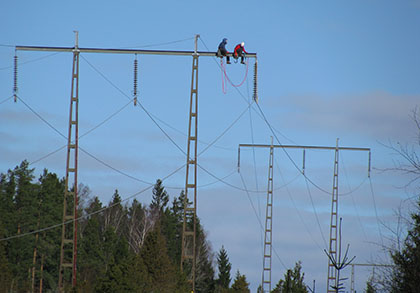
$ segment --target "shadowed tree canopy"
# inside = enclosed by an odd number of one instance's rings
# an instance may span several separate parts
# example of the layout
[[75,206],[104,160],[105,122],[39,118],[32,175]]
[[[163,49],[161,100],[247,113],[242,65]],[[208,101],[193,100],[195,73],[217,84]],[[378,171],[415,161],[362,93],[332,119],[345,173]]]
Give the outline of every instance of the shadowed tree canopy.
[[273,291],[271,292],[276,293],[284,293],[282,292],[291,293],[304,293],[308,292],[306,286],[304,282],[304,273],[301,272],[302,267],[300,261],[295,264],[295,265],[294,269],[288,269],[284,276],[284,281],[283,279],[279,280],[279,281]]

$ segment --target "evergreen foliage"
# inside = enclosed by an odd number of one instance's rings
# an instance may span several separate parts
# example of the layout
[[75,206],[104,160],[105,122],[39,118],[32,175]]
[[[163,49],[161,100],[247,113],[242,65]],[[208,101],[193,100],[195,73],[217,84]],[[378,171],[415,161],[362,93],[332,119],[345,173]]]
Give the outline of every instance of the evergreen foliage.
[[374,287],[372,279],[370,279],[367,281],[366,288],[365,292],[368,293],[375,293],[376,291],[375,287]]
[[391,252],[391,256],[395,266],[394,275],[392,282],[392,292],[418,292],[419,288],[420,268],[420,199],[418,199],[417,206],[417,212],[413,213],[411,216],[413,222],[412,227],[409,231],[404,243],[402,250]]
[[152,210],[156,210],[160,212],[164,211],[163,210],[167,205],[169,201],[169,196],[165,190],[160,179],[158,179],[155,184],[153,190],[153,194],[152,201],[150,205],[150,206]]
[[246,276],[240,274],[239,270],[237,270],[234,281],[232,285],[231,291],[233,292],[248,293],[250,292],[249,285],[249,284],[246,279]]
[[228,255],[226,250],[225,249],[223,245],[217,256],[218,269],[219,271],[218,275],[217,286],[219,290],[224,291],[223,289],[229,289],[231,278],[230,272],[231,270],[231,264],[229,261]]
[[302,267],[300,261],[295,264],[295,265],[294,269],[288,269],[284,276],[284,280],[280,279],[276,286],[272,291],[272,293],[279,293],[283,292],[290,293],[308,293],[307,288],[304,282],[304,273],[301,272]]
[[[182,231],[185,195],[182,191],[169,205],[169,195],[165,189],[161,180],[157,180],[153,190],[153,196],[150,205],[141,204],[135,199],[130,203],[122,204],[122,198],[116,189],[108,204],[104,205],[97,196],[92,198],[88,187],[81,184],[77,188],[80,199],[77,207],[80,218],[78,224],[77,292],[190,292],[191,288],[186,275],[180,269]],[[65,180],[45,169],[36,181],[34,171],[26,160],[18,166],[0,175],[0,239],[38,230],[60,224],[63,216],[63,198],[65,187]],[[0,241],[0,292],[23,292],[38,291],[57,292],[61,239],[61,224],[55,228],[40,231],[21,237]],[[197,217],[196,230],[196,292],[217,292],[214,265],[214,254],[203,227]],[[223,246],[218,256],[219,279],[217,283],[219,288],[228,291],[231,280],[230,275],[231,265]],[[240,275],[234,282],[236,292],[246,284],[245,276]]]

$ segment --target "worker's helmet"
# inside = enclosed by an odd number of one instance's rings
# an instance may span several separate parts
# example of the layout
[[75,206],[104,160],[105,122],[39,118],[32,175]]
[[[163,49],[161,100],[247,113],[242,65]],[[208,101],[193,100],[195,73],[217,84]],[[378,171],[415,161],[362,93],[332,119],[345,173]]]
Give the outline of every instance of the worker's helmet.
[[241,47],[244,47],[245,43],[243,41],[241,44]]
[[223,40],[223,42],[227,42],[227,38],[223,38],[222,42]]

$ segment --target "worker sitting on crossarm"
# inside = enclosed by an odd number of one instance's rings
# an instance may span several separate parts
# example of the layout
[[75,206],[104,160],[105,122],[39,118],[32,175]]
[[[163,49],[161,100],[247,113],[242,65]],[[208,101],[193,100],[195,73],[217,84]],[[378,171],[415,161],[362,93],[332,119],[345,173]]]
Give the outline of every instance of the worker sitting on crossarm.
[[240,44],[236,45],[236,48],[235,46],[233,56],[235,59],[239,59],[237,58],[241,57],[241,63],[244,64],[245,64],[244,61],[245,54],[243,53],[247,53],[244,48],[244,42],[243,42]]
[[227,40],[227,38],[223,38],[222,42],[219,44],[217,54],[216,52],[217,57],[223,58],[223,56],[226,56],[227,64],[230,64],[230,58],[227,54],[229,53],[226,48]]

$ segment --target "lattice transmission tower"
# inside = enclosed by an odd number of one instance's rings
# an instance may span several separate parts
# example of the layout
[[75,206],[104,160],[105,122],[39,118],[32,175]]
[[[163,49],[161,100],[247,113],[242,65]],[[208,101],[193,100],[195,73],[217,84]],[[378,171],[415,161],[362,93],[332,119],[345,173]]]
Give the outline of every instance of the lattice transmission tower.
[[[78,140],[79,64],[80,53],[132,54],[136,56],[134,63],[134,105],[137,105],[137,70],[138,66],[137,55],[157,55],[188,56],[193,57],[189,117],[187,153],[184,212],[182,242],[181,267],[183,271],[188,267],[188,277],[193,291],[195,290],[196,258],[197,178],[197,153],[198,131],[198,63],[199,57],[216,57],[216,52],[198,51],[197,46],[199,35],[195,35],[195,51],[153,50],[127,49],[97,48],[79,48],[78,43],[78,32],[76,32],[76,41],[74,47],[17,46],[15,51],[72,52],[73,56],[72,84],[70,100],[69,125],[67,148],[66,173],[66,188],[64,194],[62,229],[62,236],[60,252],[60,262],[58,288],[62,293],[67,286],[75,287],[77,283],[77,207],[78,200],[77,187],[78,161]],[[257,53],[247,53],[246,58],[255,58],[254,71],[254,100],[258,101],[257,90]],[[15,56],[14,85],[14,99],[17,100],[17,56]],[[232,57],[231,53],[227,54]]]
[[[240,151],[241,147],[263,148],[270,148],[269,184],[268,195],[272,192],[272,188],[270,192],[270,175],[272,175],[271,152],[273,148],[292,149],[303,149],[303,157],[302,172],[304,176],[305,164],[305,150],[309,149],[322,150],[334,150],[335,152],[334,164],[333,187],[331,206],[330,234],[328,251],[330,256],[335,257],[337,256],[337,236],[338,206],[338,174],[339,150],[358,151],[369,152],[368,165],[368,178],[370,175],[370,171],[371,157],[370,148],[344,147],[338,147],[338,138],[335,147],[321,146],[284,145],[250,144],[240,144],[238,150],[238,169],[240,165]],[[272,197],[267,197],[266,214],[266,221],[264,247],[263,262],[262,287],[263,292],[271,292],[271,264],[272,234],[272,229],[271,225],[272,219]],[[338,286],[337,271],[329,258],[328,267],[327,292],[335,292],[332,287]]]

